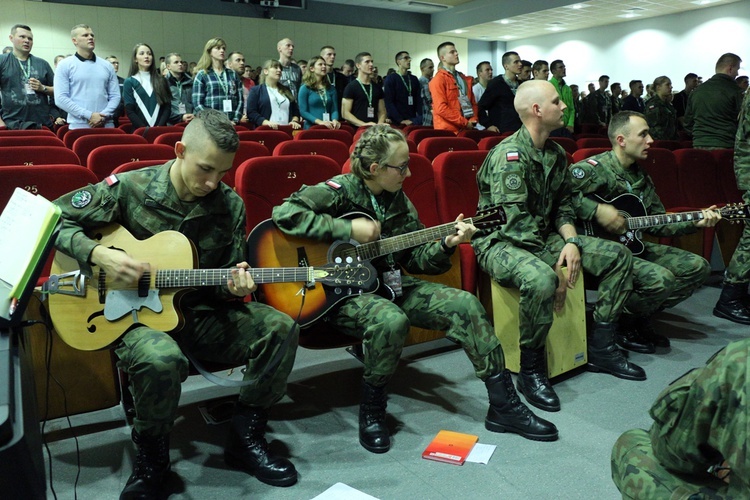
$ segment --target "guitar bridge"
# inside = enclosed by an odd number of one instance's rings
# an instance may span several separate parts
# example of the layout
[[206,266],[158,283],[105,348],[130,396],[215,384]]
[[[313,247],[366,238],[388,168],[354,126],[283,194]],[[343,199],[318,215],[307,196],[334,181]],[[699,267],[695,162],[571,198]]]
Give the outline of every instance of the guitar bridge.
[[82,297],[86,295],[86,276],[82,274],[79,270],[57,275],[50,275],[48,279],[42,286],[43,296],[47,294],[55,294],[57,293],[65,295],[78,296]]

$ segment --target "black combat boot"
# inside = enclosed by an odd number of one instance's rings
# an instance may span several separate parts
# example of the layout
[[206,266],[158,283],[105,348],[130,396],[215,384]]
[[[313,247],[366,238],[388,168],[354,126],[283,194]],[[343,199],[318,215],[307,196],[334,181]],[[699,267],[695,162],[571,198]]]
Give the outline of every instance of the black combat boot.
[[747,284],[732,284],[724,283],[721,295],[713,311],[715,316],[729,320],[739,324],[750,325],[750,310],[747,305],[748,297]]
[[634,318],[634,329],[638,332],[639,336],[650,341],[656,347],[669,348],[671,345],[669,338],[656,332],[652,324],[650,317],[645,316],[641,317]]
[[635,318],[623,315],[617,323],[616,343],[620,348],[640,353],[650,354],[656,351],[655,346],[651,339],[642,334],[637,327]]
[[362,384],[362,397],[360,405],[359,420],[359,439],[360,443],[364,448],[373,453],[384,453],[388,451],[390,447],[390,437],[388,429],[385,422],[387,401],[385,386],[379,387],[374,387],[363,381]]
[[596,323],[592,332],[588,337],[588,370],[596,372],[607,372],[619,378],[630,380],[646,380],[646,375],[644,370],[640,367],[628,361],[616,345],[614,340],[615,334],[615,324],[611,323]]
[[162,483],[166,475],[170,471],[169,448],[169,435],[153,436],[141,435],[133,428],[132,439],[138,449],[133,471],[120,495],[120,500],[146,500],[159,498]]
[[554,424],[537,416],[525,405],[520,400],[513,385],[509,370],[505,370],[488,378],[485,382],[488,391],[490,404],[485,423],[486,429],[495,432],[512,432],[531,440],[544,441],[553,441],[558,439],[558,430]]
[[272,455],[268,449],[268,444],[264,436],[268,418],[266,410],[255,407],[250,407],[237,403],[235,413],[231,419],[228,438],[224,454],[225,462],[230,466],[244,471],[254,476],[260,481],[273,486],[290,486],[296,483],[298,478],[297,472],[294,466],[289,460]]
[[560,402],[547,376],[547,363],[544,347],[536,349],[532,349],[521,347],[521,353],[520,362],[521,366],[517,381],[518,389],[526,398],[528,403],[543,410],[553,412],[560,410]]

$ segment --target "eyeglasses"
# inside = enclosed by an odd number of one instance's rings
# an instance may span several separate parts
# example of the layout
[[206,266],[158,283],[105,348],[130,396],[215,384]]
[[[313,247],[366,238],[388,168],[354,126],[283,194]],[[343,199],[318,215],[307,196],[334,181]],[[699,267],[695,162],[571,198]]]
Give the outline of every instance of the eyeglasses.
[[409,168],[409,164],[408,162],[401,166],[398,166],[386,165],[387,168],[392,168],[398,170],[400,175],[404,176]]

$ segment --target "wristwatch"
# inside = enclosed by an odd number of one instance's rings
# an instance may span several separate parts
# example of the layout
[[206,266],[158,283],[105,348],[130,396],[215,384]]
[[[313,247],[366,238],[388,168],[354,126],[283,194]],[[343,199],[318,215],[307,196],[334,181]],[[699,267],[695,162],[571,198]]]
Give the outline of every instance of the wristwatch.
[[565,240],[566,245],[567,244],[574,244],[578,248],[579,254],[582,254],[582,244],[580,238],[577,236],[574,237],[571,237]]

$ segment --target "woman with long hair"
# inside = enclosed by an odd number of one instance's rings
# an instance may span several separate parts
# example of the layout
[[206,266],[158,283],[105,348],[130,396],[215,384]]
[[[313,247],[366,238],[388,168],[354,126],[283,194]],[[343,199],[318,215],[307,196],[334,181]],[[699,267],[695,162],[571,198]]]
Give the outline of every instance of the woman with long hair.
[[330,129],[340,129],[339,117],[338,96],[335,89],[331,84],[327,76],[327,67],[324,59],[318,55],[308,60],[308,68],[304,74],[299,92],[299,107],[301,116],[305,119],[304,128],[307,129],[316,124],[321,124]]
[[655,94],[644,103],[644,114],[647,120],[649,127],[649,133],[654,140],[678,140],[676,111],[672,103],[673,96],[671,80],[666,76],[660,76],[653,81],[652,88]]
[[276,129],[281,125],[290,125],[295,130],[301,128],[301,123],[299,108],[290,89],[279,82],[283,68],[278,60],[267,60],[264,65],[260,78],[259,85],[252,87],[248,95],[246,112],[249,122],[259,126],[264,125]]
[[123,83],[123,98],[125,110],[134,130],[140,127],[162,126],[167,124],[171,111],[171,94],[166,79],[160,74],[158,65],[154,63],[153,51],[149,45],[144,43],[140,43],[134,46],[128,78]]
[[206,108],[211,108],[226,113],[229,119],[235,124],[239,123],[243,116],[244,105],[243,88],[240,78],[234,71],[226,69],[224,65],[226,57],[226,42],[222,39],[217,37],[209,40],[206,44],[202,55],[196,66],[197,71],[194,79],[192,97],[195,114]]

